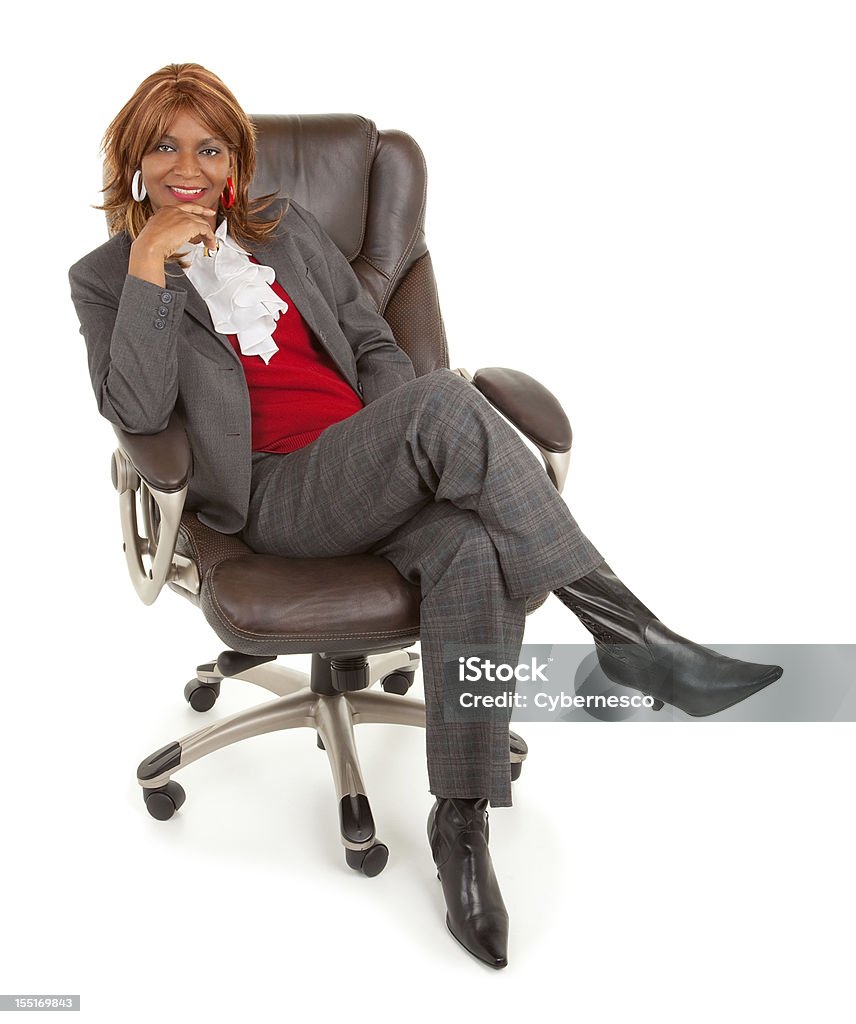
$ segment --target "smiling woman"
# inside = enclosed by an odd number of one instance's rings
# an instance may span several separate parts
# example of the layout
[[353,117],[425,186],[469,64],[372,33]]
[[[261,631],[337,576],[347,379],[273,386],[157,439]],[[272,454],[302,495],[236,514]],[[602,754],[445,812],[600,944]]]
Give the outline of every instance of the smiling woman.
[[[429,841],[447,905],[446,925],[463,947],[494,969],[507,965],[508,917],[488,850],[487,807],[512,804],[508,717],[460,722],[445,720],[444,644],[455,643],[501,653],[504,664],[518,660],[528,601],[552,591],[594,635],[600,663],[606,676],[694,715],[711,715],[751,696],[781,676],[781,667],[732,660],[673,633],[622,584],[587,537],[521,437],[468,380],[444,368],[419,376],[338,247],[308,210],[288,201],[267,221],[258,216],[271,199],[248,203],[255,158],[253,125],[218,78],[196,65],[173,65],[146,79],[110,127],[104,142],[110,171],[105,201],[114,237],[72,267],[70,278],[100,412],[127,433],[160,433],[179,405],[194,457],[185,508],[208,528],[238,537],[256,553],[306,559],[367,553],[382,556],[420,590],[419,625],[426,710],[426,750],[430,791],[437,797],[429,817]],[[164,266],[179,255],[182,273]],[[352,787],[341,799],[361,797]]]
[[135,277],[160,286],[165,285],[164,264],[186,242],[193,244],[204,242],[208,252],[219,248],[216,236],[218,202],[222,201],[225,210],[234,207],[234,154],[225,140],[210,136],[210,129],[185,109],[177,114],[167,131],[143,157],[141,168],[135,175],[134,188],[146,196],[153,212],[132,245],[128,271]]
[[204,214],[184,206],[186,214],[205,217],[213,229],[221,193],[231,184],[224,206],[229,210],[230,234],[246,247],[261,242],[275,229],[282,215],[267,219],[258,216],[271,204],[273,195],[250,201],[248,192],[256,167],[255,128],[231,92],[216,75],[196,64],[168,65],[145,79],[108,127],[103,142],[107,174],[104,206],[112,234],[125,230],[134,241],[147,225],[152,214],[166,207],[197,203],[205,209]]

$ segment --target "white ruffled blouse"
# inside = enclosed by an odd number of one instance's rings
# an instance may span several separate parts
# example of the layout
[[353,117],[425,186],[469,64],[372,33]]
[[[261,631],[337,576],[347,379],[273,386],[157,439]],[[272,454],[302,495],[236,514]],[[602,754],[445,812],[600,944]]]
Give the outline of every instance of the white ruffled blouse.
[[288,303],[281,299],[270,286],[276,278],[272,268],[251,262],[248,253],[228,234],[227,221],[223,220],[215,232],[219,242],[219,249],[210,255],[202,242],[184,247],[179,253],[188,265],[184,272],[206,303],[215,328],[220,333],[237,335],[242,355],[259,355],[267,364],[279,348],[272,337],[278,319],[288,308]]

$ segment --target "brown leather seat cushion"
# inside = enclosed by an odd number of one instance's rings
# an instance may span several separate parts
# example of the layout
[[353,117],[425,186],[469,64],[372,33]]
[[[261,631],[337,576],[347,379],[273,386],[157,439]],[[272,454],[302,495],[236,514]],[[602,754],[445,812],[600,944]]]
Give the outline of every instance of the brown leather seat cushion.
[[324,642],[354,639],[356,648],[365,640],[370,646],[379,640],[419,636],[419,589],[403,579],[392,564],[379,557],[362,555],[315,559],[292,559],[266,555],[250,554],[223,560],[212,569],[207,580],[207,597],[218,614],[231,629],[247,639]]
[[389,561],[377,556],[361,555],[313,559],[295,559],[255,553],[238,536],[222,534],[200,523],[193,512],[183,512],[177,549],[196,563],[202,582],[200,595],[190,598],[199,605],[216,634],[234,650],[259,655],[296,653],[389,650],[409,645],[419,638],[420,588],[407,582]]

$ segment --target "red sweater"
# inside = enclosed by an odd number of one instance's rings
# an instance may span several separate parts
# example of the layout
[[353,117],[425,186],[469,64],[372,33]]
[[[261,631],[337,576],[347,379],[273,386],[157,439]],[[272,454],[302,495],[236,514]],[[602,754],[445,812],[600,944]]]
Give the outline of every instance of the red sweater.
[[252,450],[286,453],[305,446],[318,437],[326,427],[350,416],[364,407],[363,401],[341,374],[335,363],[311,332],[301,314],[278,282],[270,285],[278,296],[287,302],[289,308],[279,318],[272,336],[279,349],[267,364],[257,355],[243,356],[236,335],[227,336],[242,363],[249,390],[252,420]]

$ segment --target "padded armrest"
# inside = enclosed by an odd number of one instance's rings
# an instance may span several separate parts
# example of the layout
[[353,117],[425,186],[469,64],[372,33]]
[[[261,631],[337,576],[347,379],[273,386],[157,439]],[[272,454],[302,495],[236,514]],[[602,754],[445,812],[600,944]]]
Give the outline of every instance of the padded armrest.
[[[152,488],[162,492],[171,493],[181,490],[187,483],[191,473],[192,463],[192,452],[179,413],[173,412],[167,427],[157,434],[142,434],[130,433],[114,425],[114,429],[122,447],[139,475]],[[117,484],[114,465],[113,486]]]
[[566,453],[571,449],[572,433],[569,421],[558,400],[544,385],[521,371],[498,367],[490,367],[477,370],[472,379],[474,385],[512,424],[541,449],[556,453]]

